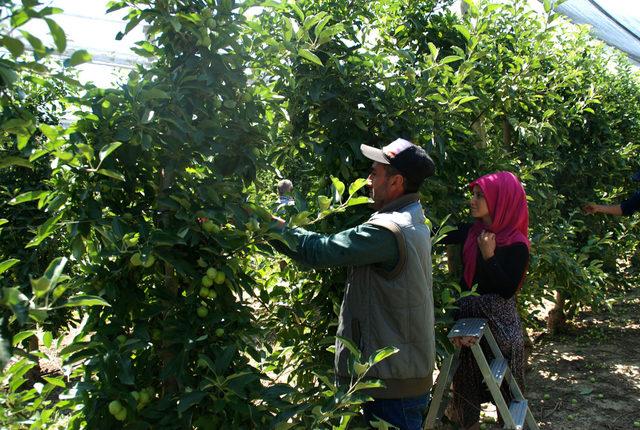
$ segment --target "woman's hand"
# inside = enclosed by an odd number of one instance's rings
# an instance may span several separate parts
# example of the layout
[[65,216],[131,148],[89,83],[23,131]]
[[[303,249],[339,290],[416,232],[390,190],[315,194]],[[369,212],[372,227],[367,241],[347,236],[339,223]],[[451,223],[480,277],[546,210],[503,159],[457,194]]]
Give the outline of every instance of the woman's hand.
[[495,234],[491,232],[485,231],[484,230],[478,235],[477,242],[480,250],[482,254],[483,259],[486,260],[494,256],[496,247]]
[[470,347],[477,343],[478,339],[477,337],[469,336],[458,336],[460,337],[455,337],[451,338],[451,341],[453,345],[459,348],[466,347]]

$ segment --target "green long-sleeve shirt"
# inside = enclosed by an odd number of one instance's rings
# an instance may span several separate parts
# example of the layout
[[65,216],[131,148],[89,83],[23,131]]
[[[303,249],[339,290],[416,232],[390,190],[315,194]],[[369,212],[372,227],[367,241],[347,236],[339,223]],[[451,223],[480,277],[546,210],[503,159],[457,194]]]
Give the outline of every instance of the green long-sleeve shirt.
[[277,249],[302,264],[316,268],[347,266],[356,266],[376,264],[386,271],[390,271],[398,264],[399,255],[398,246],[394,234],[385,228],[368,224],[362,224],[332,235],[324,235],[308,231],[301,228],[286,228],[283,232],[290,242],[298,245],[293,250],[280,242],[274,244]]

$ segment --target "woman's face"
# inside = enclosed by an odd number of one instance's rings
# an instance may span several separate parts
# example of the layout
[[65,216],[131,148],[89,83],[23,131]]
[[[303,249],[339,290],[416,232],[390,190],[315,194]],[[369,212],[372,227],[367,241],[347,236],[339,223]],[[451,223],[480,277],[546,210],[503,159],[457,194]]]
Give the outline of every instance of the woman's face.
[[471,215],[475,218],[481,219],[487,224],[491,224],[491,219],[487,203],[484,195],[480,187],[477,184],[472,191],[472,196],[470,202]]

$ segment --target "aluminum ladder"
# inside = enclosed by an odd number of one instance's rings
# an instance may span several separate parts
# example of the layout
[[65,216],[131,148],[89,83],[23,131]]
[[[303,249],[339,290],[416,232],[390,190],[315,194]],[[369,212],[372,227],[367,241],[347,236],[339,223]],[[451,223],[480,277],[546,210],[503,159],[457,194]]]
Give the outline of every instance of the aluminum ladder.
[[[501,417],[504,423],[504,429],[512,429],[521,430],[526,427],[530,430],[540,430],[524,397],[511,372],[507,361],[502,354],[488,326],[486,319],[477,318],[459,319],[448,334],[449,340],[455,337],[470,336],[478,338],[476,343],[470,347]],[[450,386],[459,363],[460,348],[456,348],[453,354],[449,355],[444,361],[435,387],[424,426],[424,430],[432,430],[443,415],[447,402],[443,401],[444,393]],[[484,335],[494,356],[490,365],[487,360],[480,345],[480,341]],[[501,384],[506,378],[513,400],[510,405],[507,405],[500,389]]]

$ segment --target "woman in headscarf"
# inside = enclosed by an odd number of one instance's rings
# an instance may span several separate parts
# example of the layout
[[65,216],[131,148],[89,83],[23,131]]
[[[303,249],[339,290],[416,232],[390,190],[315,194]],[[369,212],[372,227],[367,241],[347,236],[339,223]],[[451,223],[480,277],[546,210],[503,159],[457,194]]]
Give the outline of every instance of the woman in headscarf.
[[[460,226],[458,230],[447,235],[444,242],[464,244],[462,254],[464,273],[461,282],[463,289],[470,289],[475,285],[478,296],[464,297],[457,302],[458,310],[454,318],[486,318],[499,347],[508,362],[511,371],[520,387],[524,389],[524,342],[521,322],[516,307],[516,294],[522,285],[529,261],[528,210],[524,188],[516,176],[510,172],[497,172],[480,177],[469,185],[473,193],[470,203],[471,215],[476,219],[475,223]],[[460,337],[451,340],[461,348],[459,367],[453,379],[453,399],[446,414],[465,429],[478,429],[481,403],[492,400],[483,381],[483,377],[469,348],[477,339]],[[510,399],[509,391],[503,386],[502,390],[508,405]],[[484,351],[490,360],[491,354],[485,344]]]

